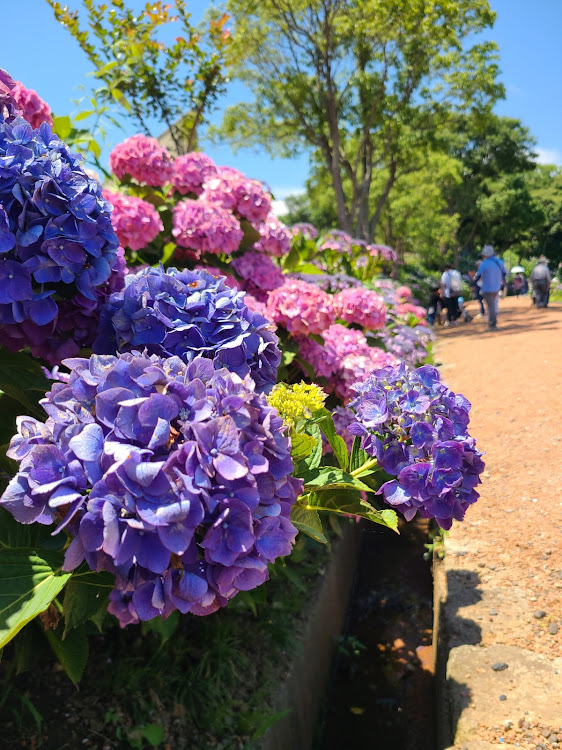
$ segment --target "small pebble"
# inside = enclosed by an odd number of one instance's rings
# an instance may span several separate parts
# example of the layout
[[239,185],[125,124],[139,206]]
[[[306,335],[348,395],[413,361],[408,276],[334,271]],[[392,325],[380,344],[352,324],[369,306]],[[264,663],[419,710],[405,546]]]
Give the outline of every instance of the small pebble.
[[488,566],[490,570],[495,570],[497,566],[493,564],[491,564]]
[[552,733],[554,734],[551,734],[549,738],[548,738],[551,743],[558,742],[558,737],[556,733]]
[[505,730],[508,730],[512,728],[513,724],[514,723],[510,720],[507,720],[503,722],[503,726]]
[[501,701],[505,701],[507,698],[508,697],[504,694],[503,694],[499,696],[499,700]]
[[489,614],[492,616],[496,616],[498,613],[497,609],[493,608],[489,610]]
[[553,635],[555,635],[558,633],[559,627],[557,623],[556,622],[552,622],[549,626],[549,633]]
[[533,614],[536,619],[541,619],[545,617],[547,613],[543,610],[536,610]]
[[478,565],[478,567],[482,568],[486,567],[485,563],[481,562],[479,562]]
[[498,662],[496,663],[495,663],[491,666],[492,670],[497,671],[502,671],[508,668],[508,664],[505,662]]

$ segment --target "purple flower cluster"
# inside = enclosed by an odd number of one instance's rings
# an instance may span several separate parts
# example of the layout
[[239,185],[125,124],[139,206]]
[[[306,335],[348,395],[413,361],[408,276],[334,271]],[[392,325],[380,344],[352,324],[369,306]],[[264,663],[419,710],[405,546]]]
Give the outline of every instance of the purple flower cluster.
[[8,121],[20,114],[19,110],[12,93],[15,86],[15,82],[11,77],[4,69],[0,68],[0,121]]
[[398,258],[396,251],[392,248],[388,246],[382,245],[374,244],[372,245],[368,245],[367,249],[372,257],[377,257],[383,260],[391,262],[397,262]]
[[293,273],[288,276],[295,278],[314,284],[324,291],[329,292],[334,294],[345,289],[356,287],[363,287],[362,282],[354,277],[342,272],[333,274],[319,273],[315,274],[297,273]]
[[85,173],[79,157],[72,155],[45,122],[35,131],[23,118],[10,118],[7,122],[0,117],[0,342],[13,350],[31,346],[32,350],[47,341],[55,329],[60,311],[60,299],[73,299],[79,295],[93,302],[97,299],[96,289],[108,280],[118,250],[118,241],[111,225],[110,204],[103,198],[100,185]]
[[361,331],[347,328],[340,324],[333,324],[321,333],[325,345],[321,345],[308,337],[302,337],[298,339],[300,355],[312,366],[317,377],[331,378],[340,368],[342,360],[349,355],[363,353],[370,348],[366,338]]
[[428,349],[430,344],[435,338],[434,332],[427,326],[418,325],[413,327],[406,325],[396,325],[390,328],[386,328],[377,334],[382,340],[387,351],[395,355],[397,358],[414,367],[420,365],[428,355]]
[[221,253],[230,254],[237,250],[243,237],[239,222],[229,211],[216,204],[211,203],[202,199],[198,200],[185,199],[177,204],[174,209],[172,233],[178,245],[196,253],[207,252],[217,254]]
[[45,122],[52,127],[53,123],[50,107],[34,90],[26,88],[21,82],[17,81],[11,93],[22,113],[23,118],[35,129]]
[[372,346],[368,346],[355,353],[349,354],[343,358],[332,384],[331,388],[340,399],[346,404],[354,394],[353,388],[357,383],[361,383],[375,372],[386,367],[392,367],[398,364],[396,357],[380,348]]
[[315,239],[318,235],[318,230],[310,223],[304,222],[300,222],[302,223],[297,223],[291,226],[290,230],[293,236],[301,234],[308,240]]
[[266,303],[269,292],[283,285],[286,279],[279,267],[273,262],[269,256],[259,252],[249,251],[232,261],[231,265],[242,280],[244,289],[256,299],[261,302]]
[[139,183],[154,186],[162,186],[173,181],[174,167],[172,158],[166,149],[160,146],[157,139],[140,134],[128,138],[114,148],[110,155],[110,166],[112,171],[121,181],[127,174]]
[[329,250],[334,250],[344,255],[350,255],[352,251],[352,247],[359,242],[355,240],[346,232],[339,230],[333,230],[323,237],[320,242],[319,249],[320,251]]
[[217,175],[217,167],[211,158],[201,152],[190,152],[175,159],[172,183],[175,190],[184,195],[190,193],[199,196],[203,191],[205,182]]
[[260,239],[255,245],[255,249],[273,256],[280,257],[288,253],[291,247],[291,232],[289,228],[280,221],[271,213],[267,218],[265,222],[257,226],[257,230],[260,235]]
[[262,186],[261,182],[247,178],[237,171],[230,168],[220,167],[217,175],[206,182],[201,198],[206,201],[216,204],[227,210],[233,212],[239,217],[246,219],[256,227],[267,220],[271,210],[271,199]]
[[21,465],[0,501],[21,523],[58,524],[57,532],[65,528],[73,539],[65,554],[64,570],[73,570],[84,560],[93,571],[106,570],[117,576],[109,608],[123,626],[175,611],[204,615],[217,611],[241,590],[250,590],[267,580],[269,563],[290,552],[297,531],[290,521],[290,510],[303,484],[292,476],[291,446],[280,417],[254,389],[254,382],[223,370],[215,371],[210,360],[198,358],[188,365],[176,357],[164,359],[135,352],[117,356],[95,356],[65,361],[71,372],[67,382],[55,382],[42,403],[49,417],[45,424],[28,417],[18,418],[18,433],[12,440],[8,454]]
[[340,291],[334,298],[334,305],[337,317],[342,319],[349,323],[353,323],[370,330],[377,330],[383,328],[386,322],[387,312],[384,300],[379,294],[364,287],[353,287]]
[[418,511],[424,518],[434,518],[442,528],[450,529],[453,519],[462,520],[468,506],[479,498],[475,488],[479,483],[484,464],[475,446],[475,441],[467,432],[471,405],[464,396],[455,394],[440,382],[439,373],[435,367],[425,366],[412,370],[402,363],[399,367],[380,370],[354,389],[358,395],[350,404],[358,419],[349,427],[350,433],[362,437],[362,446],[370,456],[374,457],[385,472],[397,478],[384,484],[381,489],[385,502],[402,513],[410,521]]
[[261,315],[250,310],[244,302],[244,293],[228,288],[224,279],[205,272],[149,267],[138,273],[126,275],[124,291],[113,294],[102,309],[98,335],[92,349],[98,354],[109,354],[140,349],[164,357],[177,356],[187,363],[199,355],[211,359],[217,369],[224,367],[242,377],[251,375],[259,392],[269,389],[275,384],[281,357],[277,336],[272,332],[270,323]]
[[277,324],[282,325],[292,334],[320,334],[334,322],[334,312],[332,302],[332,297],[313,285],[300,280],[290,280],[282,286],[270,292],[267,304],[267,317]]
[[164,228],[160,217],[153,205],[139,198],[112,191],[105,189],[102,194],[113,206],[111,221],[120,243],[124,247],[128,247],[134,251],[145,248]]

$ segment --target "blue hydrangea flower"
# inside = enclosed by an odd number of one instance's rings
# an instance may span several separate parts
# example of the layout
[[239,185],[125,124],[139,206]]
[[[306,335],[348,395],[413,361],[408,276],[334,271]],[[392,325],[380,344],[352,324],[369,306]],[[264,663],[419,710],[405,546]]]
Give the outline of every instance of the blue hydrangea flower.
[[462,520],[468,506],[476,501],[479,496],[475,489],[479,483],[484,464],[475,446],[475,441],[467,432],[471,405],[464,396],[455,394],[442,383],[437,369],[428,365],[413,370],[403,364],[397,367],[380,369],[364,382],[354,386],[357,396],[349,405],[355,414],[355,421],[348,427],[348,431],[362,438],[362,446],[370,456],[374,456],[385,472],[397,478],[385,483],[381,489],[385,502],[402,513],[409,521],[419,512],[422,517],[434,518],[442,528],[450,529],[453,519]]
[[228,287],[223,277],[217,277],[206,272],[160,268],[147,268],[126,277],[125,289],[111,296],[101,313],[99,332],[93,348],[96,353],[111,354],[139,349],[164,357],[177,356],[187,363],[199,355],[212,359],[217,369],[224,367],[242,377],[250,373],[259,392],[267,391],[275,384],[281,357],[278,340],[266,318],[246,306],[243,293]]
[[268,563],[290,552],[297,531],[290,521],[290,510],[303,485],[292,476],[291,446],[281,419],[248,375],[243,379],[225,369],[215,370],[212,360],[196,356],[189,365],[177,357],[163,359],[134,351],[116,356],[104,355],[65,360],[71,375],[55,383],[41,403],[49,416],[45,424],[27,416],[18,418],[18,433],[12,440],[7,454],[21,465],[0,501],[20,523],[58,524],[55,533],[65,529],[72,539],[66,553],[64,569],[72,570],[85,561],[92,570],[110,570],[117,578],[109,609],[125,624],[168,614],[175,609],[201,615],[215,611],[241,590],[251,589],[268,579]]
[[45,122],[36,131],[23,119],[15,116],[4,100],[10,87],[0,72],[0,92],[4,90],[4,97],[0,103],[0,343],[13,350],[29,346],[34,355],[42,356],[41,350],[57,327],[61,313],[60,303],[79,297],[97,303],[96,289],[109,280],[119,244],[110,222],[111,205],[102,197],[100,184],[86,175],[79,156],[73,155]]

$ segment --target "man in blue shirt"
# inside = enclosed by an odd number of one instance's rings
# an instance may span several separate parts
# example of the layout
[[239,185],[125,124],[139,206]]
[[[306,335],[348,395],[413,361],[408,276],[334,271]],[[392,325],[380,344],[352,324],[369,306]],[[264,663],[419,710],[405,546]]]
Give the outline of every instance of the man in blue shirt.
[[481,280],[480,290],[488,309],[488,331],[495,331],[497,327],[497,321],[498,301],[499,293],[504,285],[506,277],[506,269],[502,259],[496,257],[494,249],[490,244],[483,248],[482,252],[483,260],[478,269],[473,281],[474,284]]

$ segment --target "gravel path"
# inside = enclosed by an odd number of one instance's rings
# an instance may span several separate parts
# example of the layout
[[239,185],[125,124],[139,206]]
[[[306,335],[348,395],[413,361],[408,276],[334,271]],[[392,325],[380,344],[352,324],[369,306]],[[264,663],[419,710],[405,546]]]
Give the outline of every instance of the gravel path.
[[[488,334],[484,320],[440,330],[435,357],[450,388],[466,395],[473,405],[470,430],[487,456],[480,501],[468,510],[465,523],[455,525],[447,541],[446,571],[449,593],[444,607],[449,648],[468,645],[489,650],[465,653],[463,701],[453,722],[463,727],[462,741],[488,741],[499,747],[562,748],[562,702],[557,714],[562,689],[562,589],[562,304],[541,311],[531,307],[528,298],[500,300],[499,331]],[[476,658],[502,646],[524,649],[548,666],[547,676],[540,688],[553,710],[543,710],[531,693],[516,693],[522,678],[515,679],[514,663],[492,670],[485,658],[481,665]],[[513,661],[518,650],[506,650]]]

